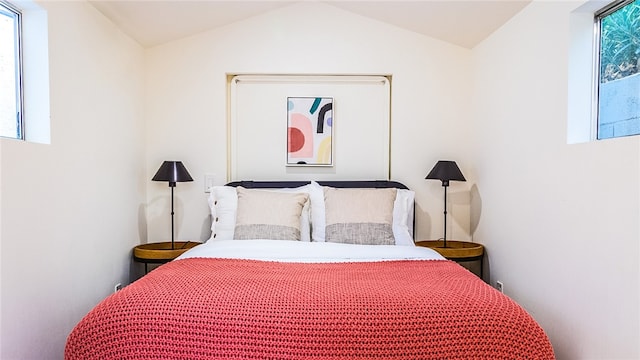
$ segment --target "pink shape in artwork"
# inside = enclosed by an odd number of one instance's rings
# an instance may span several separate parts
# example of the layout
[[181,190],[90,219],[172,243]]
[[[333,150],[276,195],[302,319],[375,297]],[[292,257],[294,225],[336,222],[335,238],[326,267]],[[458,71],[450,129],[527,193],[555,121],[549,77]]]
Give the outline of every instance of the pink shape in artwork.
[[300,129],[292,127],[288,127],[288,151],[290,153],[299,151],[304,145],[305,141],[304,135]]
[[311,120],[302,114],[294,113],[290,114],[288,134],[289,134],[288,144],[289,158],[309,158],[313,157],[313,132]]

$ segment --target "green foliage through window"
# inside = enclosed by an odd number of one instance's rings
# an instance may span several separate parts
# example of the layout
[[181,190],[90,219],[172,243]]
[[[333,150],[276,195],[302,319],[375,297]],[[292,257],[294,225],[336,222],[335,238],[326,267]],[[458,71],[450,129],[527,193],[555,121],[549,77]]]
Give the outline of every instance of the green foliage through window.
[[640,69],[640,2],[634,1],[601,18],[600,67],[600,79],[601,83],[619,79],[638,73]]
[[598,37],[599,61],[597,67],[599,75],[594,82],[597,96],[597,138],[602,139],[619,137],[640,134],[640,0],[619,0],[606,7],[596,14],[595,21]]

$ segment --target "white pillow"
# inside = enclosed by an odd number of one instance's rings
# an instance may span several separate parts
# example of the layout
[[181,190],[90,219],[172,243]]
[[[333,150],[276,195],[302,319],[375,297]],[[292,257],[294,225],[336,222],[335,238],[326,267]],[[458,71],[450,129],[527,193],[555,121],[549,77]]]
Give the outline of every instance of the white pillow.
[[[413,212],[415,196],[415,192],[407,189],[397,189],[397,193],[393,211],[393,222],[392,227],[396,245],[415,246],[413,238],[413,226],[414,216]],[[323,187],[313,180],[310,185],[310,190],[309,195],[311,202],[311,239],[315,242],[325,242],[325,232],[326,220]]]
[[398,189],[394,205],[393,216],[393,231],[396,245],[402,245],[415,246],[413,235],[414,211],[415,192],[407,189]]
[[210,193],[208,200],[212,218],[212,223],[211,227],[212,233],[210,239],[227,240],[233,239],[236,220],[237,204],[237,193],[235,187],[225,186],[215,186],[210,189]]
[[311,241],[318,242],[325,242],[325,231],[326,221],[325,216],[324,193],[323,187],[313,180],[310,184],[310,189],[309,196],[311,204]]
[[[233,240],[236,223],[237,207],[237,191],[235,187],[227,186],[214,186],[211,189],[208,201],[212,218],[211,233],[210,240]],[[300,223],[301,241],[311,242],[310,217],[310,200],[306,201],[301,214]],[[266,188],[261,190],[292,193],[296,192],[310,194],[311,188],[311,184],[295,188],[282,188],[272,189]]]

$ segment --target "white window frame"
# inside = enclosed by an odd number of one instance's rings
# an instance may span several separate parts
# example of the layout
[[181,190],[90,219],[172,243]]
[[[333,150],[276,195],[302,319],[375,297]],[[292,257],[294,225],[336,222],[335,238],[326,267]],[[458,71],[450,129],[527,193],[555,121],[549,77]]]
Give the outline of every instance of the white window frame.
[[15,137],[6,137],[21,140],[25,140],[25,135],[24,131],[25,127],[23,114],[24,104],[23,78],[22,49],[22,12],[17,7],[6,1],[0,0],[0,4],[2,12],[6,11],[14,14],[16,18],[15,36],[16,50],[16,57],[15,61],[16,67],[15,71],[16,79],[16,87],[15,91],[16,97],[16,106],[17,112],[16,117],[17,127],[17,133]]
[[593,115],[592,138],[598,140],[605,140],[628,136],[635,136],[640,134],[621,135],[602,138],[600,134],[600,116],[599,107],[600,98],[601,56],[601,40],[602,20],[617,11],[634,2],[634,0],[616,0],[604,7],[594,13],[594,38],[593,50],[592,103],[592,108],[591,110]]

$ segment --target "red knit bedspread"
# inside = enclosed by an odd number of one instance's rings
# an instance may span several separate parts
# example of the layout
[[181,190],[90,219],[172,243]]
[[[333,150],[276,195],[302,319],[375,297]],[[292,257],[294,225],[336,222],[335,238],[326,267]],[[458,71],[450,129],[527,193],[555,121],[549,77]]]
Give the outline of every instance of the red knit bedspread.
[[194,258],[175,261],[164,265],[100,303],[77,325],[68,338],[65,351],[66,359],[316,359],[554,359],[554,353],[547,336],[536,322],[516,303],[483,282],[464,268],[450,261],[394,261],[367,263],[302,264],[240,260]]

